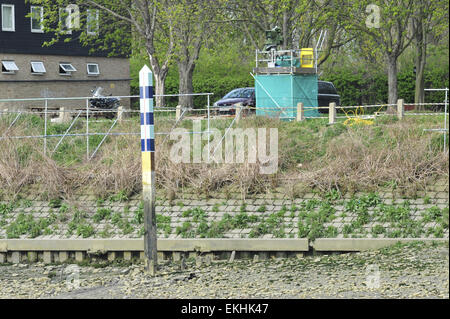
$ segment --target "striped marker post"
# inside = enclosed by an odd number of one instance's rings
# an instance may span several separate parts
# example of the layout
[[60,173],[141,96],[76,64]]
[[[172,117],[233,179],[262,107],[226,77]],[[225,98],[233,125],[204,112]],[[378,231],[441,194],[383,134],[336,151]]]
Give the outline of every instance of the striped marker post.
[[155,275],[157,266],[157,236],[155,206],[155,142],[153,97],[154,93],[153,86],[153,76],[151,70],[145,65],[141,70],[139,74],[140,92],[140,109],[141,131],[142,170],[143,197],[144,203],[144,228],[145,226],[144,246],[146,258],[146,266],[151,275]]

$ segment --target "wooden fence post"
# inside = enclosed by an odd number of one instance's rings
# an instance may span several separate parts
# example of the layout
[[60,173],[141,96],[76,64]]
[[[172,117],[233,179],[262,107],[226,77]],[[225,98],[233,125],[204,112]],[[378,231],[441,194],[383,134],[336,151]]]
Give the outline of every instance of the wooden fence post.
[[147,65],[144,65],[139,74],[140,84],[140,106],[141,128],[142,173],[143,194],[144,208],[144,227],[145,231],[144,238],[144,247],[146,258],[145,262],[147,270],[153,277],[156,273],[157,267],[157,232],[156,225],[155,202],[156,197],[155,190],[155,134],[154,130],[153,79],[153,75]]
[[235,110],[236,124],[238,124],[240,120],[241,117],[242,103],[239,103],[235,104]]
[[122,121],[123,119],[123,106],[119,106],[117,110],[117,115],[118,121]]
[[404,117],[404,100],[402,99],[398,99],[397,104],[397,115],[399,120],[402,120]]
[[298,123],[299,121],[303,121],[305,119],[304,114],[304,106],[302,102],[301,102],[297,104],[297,119]]
[[333,102],[329,104],[329,124],[335,124],[336,122],[336,104],[337,103]]
[[176,108],[176,121],[178,121],[180,119],[181,115],[181,105],[177,105]]

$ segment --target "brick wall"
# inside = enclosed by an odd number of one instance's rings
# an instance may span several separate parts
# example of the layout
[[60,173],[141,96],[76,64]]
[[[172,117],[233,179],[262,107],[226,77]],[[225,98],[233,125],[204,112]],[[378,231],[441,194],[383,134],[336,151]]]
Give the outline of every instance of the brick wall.
[[[91,89],[100,86],[104,88],[104,95],[111,94],[115,96],[130,96],[130,72],[128,59],[121,58],[87,57],[44,55],[0,54],[0,60],[14,60],[19,69],[15,74],[0,73],[0,99],[38,98],[49,97],[55,98],[60,97],[85,97],[92,96]],[[11,110],[33,107],[42,107],[45,102],[28,102],[0,103],[0,110],[6,109]],[[85,101],[55,101],[49,103],[49,107],[62,107],[76,108],[85,106]],[[44,63],[46,70],[45,75],[34,75],[31,71],[31,61],[40,61]],[[71,63],[77,71],[68,76],[59,74],[59,63]],[[96,76],[87,75],[87,63],[98,63],[100,74]],[[123,99],[122,103],[125,107],[129,107],[129,99]]]

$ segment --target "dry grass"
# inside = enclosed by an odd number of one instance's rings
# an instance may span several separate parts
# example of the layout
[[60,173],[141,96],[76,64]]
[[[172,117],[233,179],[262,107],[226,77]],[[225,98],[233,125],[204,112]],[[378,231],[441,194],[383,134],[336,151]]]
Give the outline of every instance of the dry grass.
[[[270,119],[250,118],[241,122],[240,127],[277,127],[279,131],[279,173],[272,175],[260,175],[259,164],[175,164],[169,158],[169,152],[172,141],[162,142],[162,137],[157,137],[157,187],[165,190],[167,197],[173,197],[188,190],[200,194],[207,195],[213,192],[221,192],[231,196],[237,192],[244,198],[250,194],[263,193],[282,187],[285,193],[294,196],[306,188],[312,188],[324,192],[334,189],[344,192],[377,190],[381,187],[396,187],[409,195],[424,188],[435,177],[449,177],[448,152],[444,154],[438,147],[441,136],[430,133],[423,133],[423,128],[435,127],[440,120],[418,120],[409,118],[401,122],[381,120],[373,126],[346,128],[340,124],[334,127],[328,127],[318,120],[301,123],[288,123]],[[141,189],[141,165],[139,139],[132,136],[108,138],[96,158],[90,162],[73,160],[73,154],[85,154],[81,142],[67,141],[67,145],[56,158],[43,155],[41,142],[28,139],[21,140],[9,139],[0,140],[0,196],[11,198],[33,191],[49,198],[57,197],[70,198],[74,193],[89,192],[101,197],[124,191],[128,194],[139,193]],[[16,135],[36,133],[36,128],[21,124],[7,134]],[[123,132],[136,131],[136,123],[127,122],[115,130]],[[0,134],[7,128],[6,123],[0,123]],[[172,125],[169,123],[157,130],[166,130]],[[216,122],[217,126],[225,127],[226,123]],[[82,124],[78,129],[83,130]]]
[[[36,190],[41,193],[62,195],[70,193],[71,187],[70,170],[58,164],[51,158],[42,155],[42,149],[37,146],[32,140],[23,140],[21,147],[17,148],[17,141],[11,140],[3,140],[1,148],[0,165],[0,187],[3,193],[8,197],[16,198],[24,189],[31,185],[36,186]],[[33,154],[31,157],[27,154]]]
[[424,188],[436,177],[448,178],[448,150],[446,153],[433,151],[434,135],[428,134],[419,137],[411,128],[411,123],[397,123],[388,126],[387,135],[383,141],[372,142],[374,132],[371,127],[362,128],[356,131],[350,130],[328,145],[326,154],[322,160],[326,166],[321,165],[317,162],[312,163],[310,172],[303,172],[298,175],[307,182],[310,186],[325,191],[337,188],[346,191],[368,190],[372,191],[388,185],[410,193]]

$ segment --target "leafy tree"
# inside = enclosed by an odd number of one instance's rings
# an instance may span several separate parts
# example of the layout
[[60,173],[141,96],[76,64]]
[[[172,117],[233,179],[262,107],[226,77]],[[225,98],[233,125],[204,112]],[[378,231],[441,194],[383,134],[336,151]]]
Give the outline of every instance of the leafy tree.
[[398,98],[397,77],[398,71],[397,62],[399,57],[412,42],[409,25],[414,12],[414,1],[410,0],[361,0],[356,2],[346,1],[341,3],[340,10],[342,16],[346,17],[346,26],[348,31],[364,41],[373,52],[383,55],[387,65],[388,81],[388,103],[395,104]]
[[[64,41],[78,40],[87,45],[91,46],[93,50],[105,50],[114,54],[129,54],[130,48],[138,50],[143,47],[148,55],[150,64],[155,80],[155,90],[157,95],[164,95],[164,83],[168,73],[169,65],[174,53],[174,46],[172,26],[173,17],[168,0],[42,0],[29,0],[34,5],[40,5],[44,7],[44,31],[53,33],[53,38],[45,44],[50,45],[64,37]],[[90,18],[89,12],[98,12],[100,23],[93,25],[95,20]],[[164,106],[164,99],[156,96],[156,106]],[[88,27],[95,29],[95,33],[88,32]]]
[[[173,0],[172,4],[175,16],[173,27],[175,38],[175,50],[174,59],[178,65],[179,81],[179,94],[193,94],[193,76],[196,64],[201,50],[204,45],[216,33],[217,25],[214,21],[219,15],[221,1],[213,0]],[[179,105],[186,107],[193,107],[193,96],[179,96]]]
[[412,31],[414,35],[414,41],[416,53],[415,66],[416,73],[415,90],[415,103],[424,103],[425,73],[425,69],[427,61],[427,51],[428,45],[444,35],[448,35],[448,1],[442,0],[417,0],[415,3],[415,13],[412,19]]
[[319,66],[328,59],[333,49],[339,48],[347,43],[351,40],[345,32],[339,16],[339,2],[334,0],[325,0],[321,1],[313,0],[281,0],[277,1],[265,0],[230,0],[230,10],[233,14],[234,25],[247,35],[255,49],[262,49],[265,41],[265,31],[273,28],[277,26],[281,27],[283,38],[282,50],[314,47],[321,31],[326,31],[327,35],[322,54],[318,62]]
[[[443,87],[448,84],[448,70],[441,65],[448,66],[448,1],[438,0],[362,0],[358,1],[312,0],[118,0],[25,0],[44,7],[44,31],[53,35],[44,45],[51,45],[57,41],[80,41],[92,50],[109,52],[113,55],[132,56],[131,63],[133,95],[138,91],[137,73],[144,63],[150,64],[155,77],[156,94],[173,93],[214,92],[218,98],[233,88],[254,85],[249,73],[254,65],[254,49],[262,49],[265,41],[265,31],[279,25],[283,34],[283,49],[314,47],[320,31],[326,31],[327,35],[319,60],[320,78],[334,81],[341,94],[343,105],[384,103],[388,94],[390,103],[395,103],[398,96],[410,100],[414,97],[414,82],[413,65],[416,64],[415,101],[423,101],[423,86]],[[176,98],[166,98],[156,97],[157,106],[177,104]],[[194,106],[192,98],[180,98],[177,103],[186,106]],[[100,24],[93,23],[92,13],[99,12]],[[435,101],[435,97],[430,94],[426,99]],[[193,100],[200,104],[201,98],[197,97]]]

